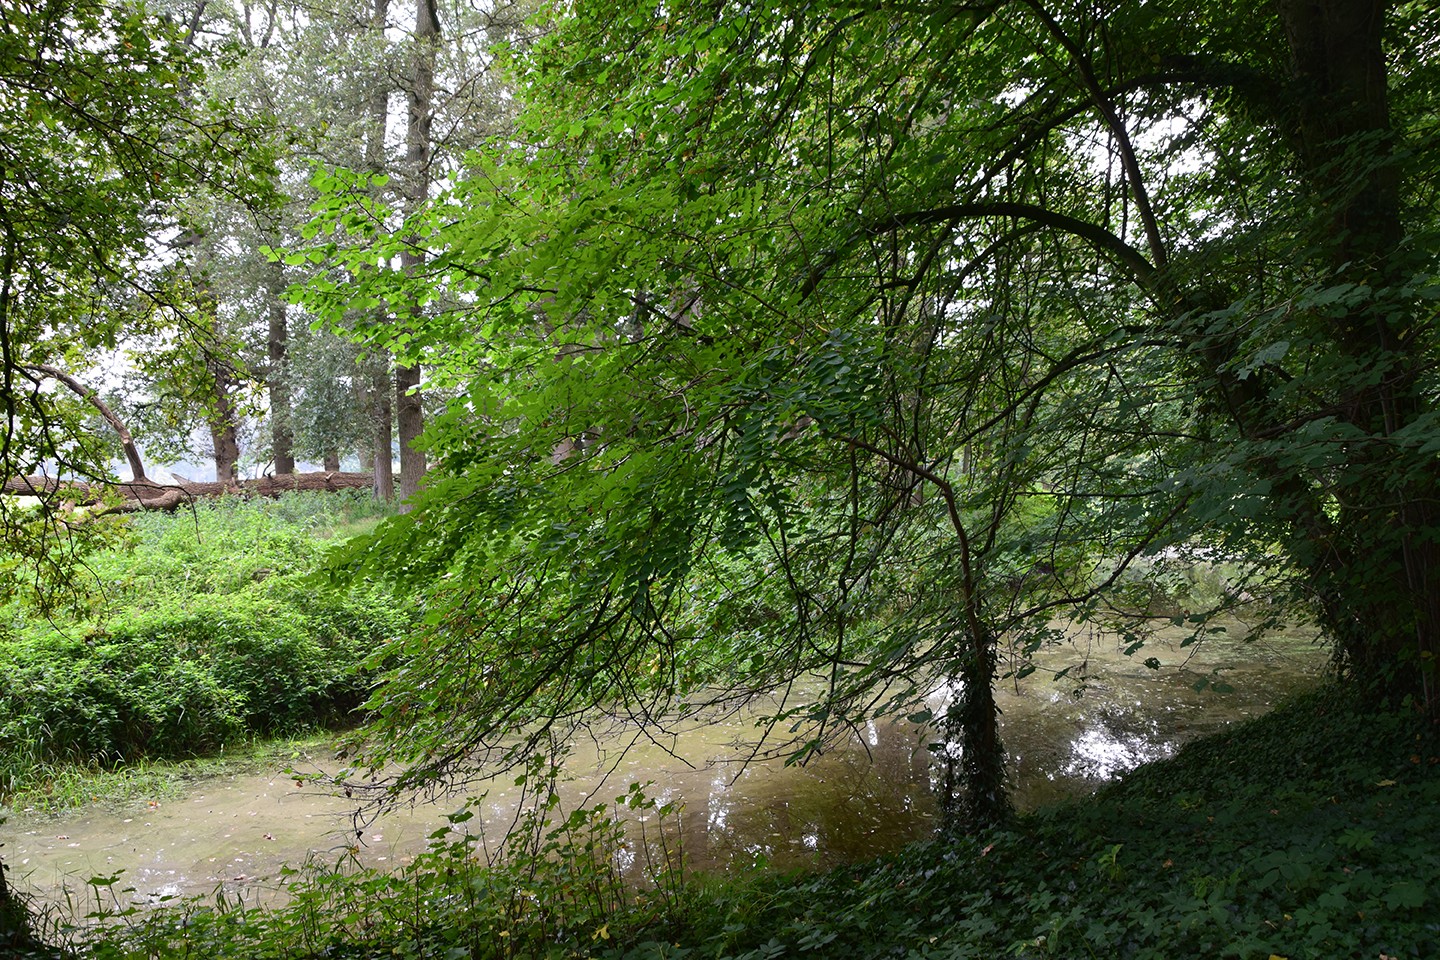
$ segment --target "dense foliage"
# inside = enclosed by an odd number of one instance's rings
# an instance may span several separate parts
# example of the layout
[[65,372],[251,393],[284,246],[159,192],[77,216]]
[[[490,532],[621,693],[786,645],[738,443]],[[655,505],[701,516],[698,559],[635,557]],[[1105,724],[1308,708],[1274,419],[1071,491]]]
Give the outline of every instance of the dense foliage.
[[297,733],[325,725],[353,723],[372,682],[360,664],[409,628],[414,618],[409,606],[382,590],[359,587],[342,593],[320,589],[306,580],[329,544],[322,535],[374,510],[367,501],[336,495],[290,495],[278,501],[225,500],[197,505],[193,512],[135,518],[131,548],[98,555],[90,559],[90,572],[99,582],[106,603],[82,619],[36,623],[13,607],[10,635],[0,640],[0,793],[40,787],[59,765],[73,764],[104,769],[141,759],[196,757],[254,737]]
[[[1279,563],[1322,616],[1350,675],[1385,698],[1415,695],[1435,709],[1440,580],[1436,414],[1435,20],[1420,3],[1055,3],[1030,0],[896,10],[882,3],[555,4],[541,41],[515,58],[523,105],[520,135],[477,155],[466,175],[397,234],[374,229],[397,214],[374,201],[368,176],[328,174],[306,258],[325,264],[301,299],[334,325],[375,304],[429,304],[413,324],[370,332],[458,395],[428,434],[437,470],[420,508],[354,553],[351,569],[423,587],[443,577],[446,614],[425,642],[434,670],[396,676],[376,705],[398,739],[422,715],[405,756],[443,769],[516,728],[543,729],[594,706],[646,716],[708,695],[784,691],[806,673],[829,679],[821,696],[784,699],[776,719],[802,722],[798,754],[866,715],[902,709],[920,686],[948,676],[963,690],[941,722],[959,749],[960,812],[991,821],[1005,812],[991,690],[1000,642],[1041,643],[1056,612],[1093,617],[1109,579],[1138,556],[1204,550],[1252,570]],[[426,268],[386,268],[418,242]]]
[[[360,83],[349,117],[366,136],[355,170],[323,170],[314,220],[285,265],[316,272],[295,297],[320,323],[407,371],[397,401],[415,415],[419,388],[447,400],[424,441],[435,470],[413,511],[347,552],[339,575],[424,595],[425,624],[388,648],[393,668],[365,706],[378,720],[374,770],[405,762],[397,787],[425,785],[499,755],[512,766],[600,710],[654,725],[741,698],[769,698],[771,746],[802,759],[871,716],[910,712],[939,683],[951,692],[935,744],[952,822],[990,829],[1008,818],[993,690],[1004,644],[1022,656],[1054,636],[1056,616],[1094,622],[1142,569],[1199,556],[1285,589],[1317,613],[1374,717],[1310,704],[1311,724],[1344,714],[1380,750],[1357,758],[1337,729],[1296,754],[1306,767],[1266,807],[1249,779],[1222,796],[1111,797],[1157,838],[1233,845],[1184,876],[1126,856],[1148,838],[1084,815],[951,841],[872,872],[855,899],[841,874],[799,892],[777,886],[770,943],[698,924],[695,949],[761,955],[802,948],[1039,955],[1097,941],[1116,954],[1425,952],[1436,945],[1426,915],[1432,859],[1405,880],[1386,822],[1433,827],[1434,777],[1397,771],[1409,704],[1440,716],[1440,229],[1439,21],[1421,0],[1150,1],[968,0],[947,5],[611,0],[550,3],[509,59],[522,115],[516,129],[481,146],[433,198],[428,192],[437,5],[420,0],[408,92],[407,188],[386,194],[387,90]],[[63,363],[167,317],[152,256],[167,228],[201,249],[201,220],[174,212],[191,180],[261,199],[267,155],[197,95],[204,72],[183,23],[157,22],[131,4],[36,0],[7,9],[0,33],[0,260],[0,466],[99,472],[103,451],[79,425],[94,397],[57,398]],[[277,564],[197,583],[206,599],[101,620],[14,646],[11,675],[69,699],[58,714],[24,689],[5,687],[10,708],[35,714],[3,728],[24,763],[55,757],[101,762],[181,736],[202,747],[240,732],[314,722],[359,695],[353,677],[329,670],[331,651],[392,624],[312,596]],[[81,554],[121,529],[51,501],[40,511],[2,500],[7,585],[28,584],[47,610]],[[445,941],[445,893],[399,949],[508,953],[520,942]],[[214,288],[201,268],[181,282],[202,326],[219,329]],[[530,949],[591,950],[573,927],[529,927]],[[335,33],[384,46],[386,0]],[[264,270],[270,331],[283,332],[279,264]],[[455,863],[419,867],[404,895],[445,886]],[[918,927],[895,907],[919,889],[940,911]],[[161,584],[191,571],[157,561],[125,574]],[[1010,864],[1017,885],[988,885],[974,861]],[[486,922],[509,918],[488,895],[464,901]],[[1296,817],[1283,850],[1266,839],[1287,812]],[[184,361],[208,369],[217,339]],[[389,464],[388,409],[375,446]],[[1236,856],[1264,867],[1248,884]],[[1428,771],[1429,730],[1413,765]]]
[[[191,44],[183,23],[152,16],[139,3],[90,0],[21,0],[6,5],[0,20],[0,224],[0,467],[6,480],[38,474],[109,478],[115,438],[108,425],[93,430],[99,385],[82,383],[70,376],[128,336],[144,333],[182,339],[194,318],[181,309],[167,267],[169,241],[187,225],[182,202],[205,185],[255,207],[269,202],[271,159],[226,104],[206,99],[203,85],[208,56]],[[65,579],[69,554],[63,548],[86,530],[34,524],[8,499],[0,501],[0,520],[10,553],[33,560],[56,583]]]

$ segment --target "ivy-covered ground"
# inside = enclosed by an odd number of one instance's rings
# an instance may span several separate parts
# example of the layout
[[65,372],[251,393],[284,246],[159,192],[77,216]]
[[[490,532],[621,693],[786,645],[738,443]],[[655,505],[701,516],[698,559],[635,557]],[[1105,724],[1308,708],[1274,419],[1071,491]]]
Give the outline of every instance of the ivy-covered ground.
[[[695,922],[680,933],[693,955],[776,956],[821,949],[829,956],[973,958],[1017,957],[1249,958],[1440,957],[1440,751],[1435,730],[1400,712],[1371,716],[1352,700],[1325,690],[1229,733],[1196,742],[1172,760],[1146,767],[1087,801],[1021,819],[1010,830],[925,844],[886,861],[814,879],[764,885],[746,899],[722,898],[725,923]],[[642,946],[635,956],[677,954]]]
[[622,834],[608,828],[604,810],[580,811],[511,845],[509,857],[485,866],[459,846],[438,848],[402,876],[320,874],[298,881],[290,907],[268,912],[193,903],[147,916],[114,917],[80,941],[82,953],[107,958],[176,956],[254,958],[504,957],[707,958],[823,957],[1042,958],[1420,958],[1440,956],[1440,731],[1406,710],[1375,713],[1351,694],[1324,688],[1253,722],[1186,747],[1173,759],[1144,768],[1086,801],[1020,818],[1005,830],[934,840],[883,859],[817,875],[680,879],[661,870],[654,890],[624,890],[608,865]]

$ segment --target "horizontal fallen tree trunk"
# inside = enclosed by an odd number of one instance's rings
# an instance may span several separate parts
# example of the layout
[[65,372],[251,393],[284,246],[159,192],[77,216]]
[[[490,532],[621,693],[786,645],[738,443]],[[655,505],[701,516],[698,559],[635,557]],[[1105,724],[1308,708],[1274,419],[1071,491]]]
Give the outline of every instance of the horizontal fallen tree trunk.
[[276,497],[290,491],[319,491],[330,492],[348,489],[370,489],[372,485],[371,473],[317,472],[263,477],[229,483],[180,481],[168,485],[147,479],[108,485],[58,480],[48,477],[33,476],[12,478],[4,482],[3,491],[8,494],[37,497],[50,501],[61,501],[79,506],[88,506],[101,503],[106,492],[112,491],[121,497],[121,502],[105,512],[127,512],[143,510],[173,511],[182,505],[200,499],[230,495]]

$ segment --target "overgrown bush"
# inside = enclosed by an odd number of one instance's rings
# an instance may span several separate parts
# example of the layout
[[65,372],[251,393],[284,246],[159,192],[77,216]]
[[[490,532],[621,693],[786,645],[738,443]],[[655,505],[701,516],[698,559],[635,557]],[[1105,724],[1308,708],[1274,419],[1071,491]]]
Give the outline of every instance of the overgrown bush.
[[54,761],[106,766],[140,755],[185,756],[211,750],[243,734],[242,696],[220,684],[204,662],[178,654],[162,637],[123,638],[120,642],[57,635],[0,646],[0,778],[0,787],[14,788],[33,767]]
[[[12,637],[0,641],[0,796],[13,789],[44,764],[71,763],[103,768],[141,758],[180,758],[208,753],[244,737],[289,734],[346,721],[367,696],[369,680],[358,664],[409,627],[408,605],[373,587],[335,593],[307,578],[321,564],[328,533],[355,523],[344,502],[362,510],[357,499],[310,495],[273,501],[221,500],[170,516],[146,515],[135,519],[132,548],[100,554],[91,563],[105,600],[87,619],[43,624],[26,621],[18,610],[11,609]],[[328,527],[304,510],[315,508]]]
[[332,493],[291,493],[276,499],[226,497],[198,501],[171,514],[143,513],[129,518],[135,547],[130,551],[108,551],[94,557],[89,566],[111,610],[118,598],[160,594],[187,595],[234,592],[273,575],[314,569],[333,542],[370,527],[387,509],[363,491],[344,491]]

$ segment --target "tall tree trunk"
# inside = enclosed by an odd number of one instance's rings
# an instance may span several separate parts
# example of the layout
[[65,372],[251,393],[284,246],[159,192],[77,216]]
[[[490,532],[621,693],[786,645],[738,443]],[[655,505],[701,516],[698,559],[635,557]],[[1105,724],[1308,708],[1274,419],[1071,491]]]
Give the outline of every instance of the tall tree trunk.
[[1005,820],[1012,811],[1005,783],[1005,755],[998,728],[998,709],[994,697],[996,662],[996,638],[983,629],[981,635],[970,638],[969,648],[951,676],[952,701],[942,721],[947,749],[954,751],[946,756],[944,791],[941,799],[945,828],[962,830],[995,825]]
[[405,513],[409,508],[406,501],[420,490],[426,470],[426,456],[416,443],[423,430],[424,420],[421,394],[419,389],[421,370],[419,366],[396,368],[396,421],[398,432],[400,459],[400,478],[398,494],[402,503],[400,510]]
[[[359,374],[353,380],[357,409],[363,410],[368,417],[374,417],[374,405],[372,397],[372,382],[366,364],[368,358],[361,356],[359,363]],[[372,436],[357,444],[355,450],[359,464],[359,472],[374,475],[376,462],[372,429]]]
[[[277,261],[269,264],[266,292],[269,300],[267,350],[268,354],[267,383],[270,412],[272,451],[275,473],[281,475],[293,474],[295,468],[288,342],[288,312],[283,296],[285,283],[282,265]],[[271,246],[279,247],[278,241]]]
[[238,381],[232,357],[226,355],[225,341],[216,301],[207,276],[206,256],[198,233],[191,232],[182,242],[182,246],[195,248],[197,260],[191,265],[191,280],[198,312],[207,319],[208,342],[201,346],[210,395],[205,398],[205,422],[210,434],[217,482],[228,483],[236,480],[236,465],[239,459],[238,414],[233,397]]
[[[1318,586],[1323,612],[1338,640],[1343,665],[1359,679],[1397,696],[1417,693],[1433,714],[1440,714],[1440,692],[1436,672],[1440,651],[1440,545],[1433,534],[1440,522],[1440,472],[1433,456],[1423,456],[1387,438],[1432,411],[1422,387],[1422,352],[1406,342],[1407,311],[1385,302],[1366,302],[1332,319],[1330,332],[1337,349],[1368,375],[1356,378],[1339,399],[1344,419],[1370,440],[1356,445],[1336,480],[1331,522],[1311,524],[1301,551]],[[1333,282],[1350,282],[1384,295],[1406,278],[1399,177],[1388,104],[1387,65],[1382,43],[1389,0],[1281,0],[1279,6],[1292,56],[1293,77],[1299,96],[1297,123],[1302,173],[1315,207],[1323,212],[1315,232],[1325,245]]]
[[[393,501],[395,497],[393,466],[393,410],[391,397],[392,385],[388,357],[370,353],[362,358],[362,366],[367,372],[364,378],[364,387],[372,420],[373,495],[375,499],[387,502]],[[387,171],[384,140],[388,120],[389,76],[382,67],[374,76],[367,107],[365,155],[366,170],[375,176]],[[373,0],[371,30],[383,40],[388,18],[389,0]],[[376,311],[375,322],[384,326],[391,320],[383,308]]]
[[392,382],[388,364],[383,358],[371,357],[368,362],[372,368],[369,389],[372,405],[373,428],[374,476],[373,491],[375,499],[390,502],[396,497],[393,470],[393,419],[391,397]]
[[217,482],[226,483],[235,481],[237,477],[236,467],[240,456],[237,417],[232,395],[235,384],[232,372],[226,363],[222,361],[212,361],[212,381],[215,392],[207,422],[212,441],[216,478]]
[[[405,210],[407,216],[417,213],[427,200],[430,176],[431,140],[431,113],[434,94],[436,53],[440,35],[440,27],[434,0],[416,0],[416,22],[408,104]],[[418,365],[396,367],[397,415],[401,464],[399,493],[403,510],[408,509],[404,504],[420,489],[426,467],[424,452],[416,446],[423,427],[423,405],[420,391],[421,371]],[[408,273],[414,273],[424,261],[417,237],[413,237],[401,256],[401,268]],[[420,309],[418,305],[412,307],[412,315],[419,317]]]

